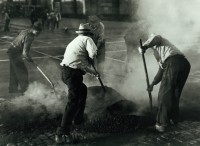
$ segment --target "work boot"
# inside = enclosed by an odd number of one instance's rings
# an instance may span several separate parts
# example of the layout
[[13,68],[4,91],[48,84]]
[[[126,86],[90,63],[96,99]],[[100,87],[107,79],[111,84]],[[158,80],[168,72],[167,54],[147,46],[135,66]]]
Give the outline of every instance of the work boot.
[[70,134],[66,134],[58,135],[56,134],[55,136],[55,140],[56,144],[68,144],[73,143],[73,139]]
[[166,130],[166,126],[164,125],[162,125],[158,123],[156,123],[155,128],[158,132],[165,132]]
[[66,143],[70,143],[70,138],[69,138],[70,136],[70,132],[66,130],[62,127],[58,127],[56,131],[55,140],[56,143],[59,144]]

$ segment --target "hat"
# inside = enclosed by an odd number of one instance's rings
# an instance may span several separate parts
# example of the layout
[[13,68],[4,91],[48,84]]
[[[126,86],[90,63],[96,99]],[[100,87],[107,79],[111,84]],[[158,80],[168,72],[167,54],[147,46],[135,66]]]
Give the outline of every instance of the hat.
[[90,27],[88,23],[83,24],[82,22],[79,27],[79,30],[75,32],[78,34],[91,33],[92,34]]
[[100,23],[100,21],[99,17],[96,16],[96,15],[92,15],[88,17],[90,18],[88,20],[90,24],[96,23]]
[[33,24],[32,29],[39,31],[42,31],[42,25],[39,21],[38,23],[34,23],[34,26]]

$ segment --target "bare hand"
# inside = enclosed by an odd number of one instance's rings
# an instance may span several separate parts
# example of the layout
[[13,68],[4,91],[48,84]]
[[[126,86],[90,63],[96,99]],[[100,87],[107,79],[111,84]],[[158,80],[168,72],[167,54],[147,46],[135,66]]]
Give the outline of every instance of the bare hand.
[[98,79],[100,78],[100,74],[98,73],[94,75],[96,76],[95,77]]
[[140,47],[139,46],[138,50],[140,54],[144,54],[145,53],[145,49]]

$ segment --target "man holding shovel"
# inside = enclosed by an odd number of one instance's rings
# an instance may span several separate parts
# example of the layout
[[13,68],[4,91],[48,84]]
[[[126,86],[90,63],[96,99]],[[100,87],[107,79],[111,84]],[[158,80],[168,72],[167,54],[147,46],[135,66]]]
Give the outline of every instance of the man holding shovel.
[[75,141],[70,133],[71,131],[72,122],[74,122],[74,124],[78,125],[84,122],[84,111],[86,102],[87,92],[87,88],[85,84],[83,82],[83,75],[87,72],[97,77],[99,77],[98,73],[91,69],[89,67],[93,61],[97,54],[97,48],[91,37],[92,37],[92,32],[91,32],[89,24],[85,23],[87,24],[80,24],[79,29],[79,30],[75,32],[79,35],[76,38],[70,42],[66,48],[64,55],[64,58],[61,63],[62,71],[62,79],[64,83],[68,86],[68,101],[65,110],[63,114],[61,125],[57,128],[56,135],[55,139],[56,143],[71,143]]
[[154,52],[154,55],[156,59],[159,64],[159,69],[153,81],[150,85],[148,89],[148,91],[152,91],[153,90],[153,86],[157,84],[161,81],[161,83],[158,95],[158,110],[156,119],[156,123],[155,127],[157,131],[162,132],[166,130],[167,126],[177,124],[177,120],[179,113],[179,101],[181,93],[190,71],[190,64],[181,51],[179,50],[172,44],[166,39],[159,35],[152,34],[150,38],[140,47],[139,48],[139,52],[141,53],[145,53],[145,52],[148,48],[152,48]]
[[[23,93],[27,90],[29,82],[28,79],[28,72],[23,60],[23,58],[30,62],[34,62],[29,54],[29,53],[31,45],[36,35],[37,37],[42,30],[42,26],[41,23],[35,23],[32,27],[32,28],[25,30],[21,31],[21,33],[15,38],[7,52],[9,57],[10,63],[10,74],[9,89],[9,93]],[[20,90],[18,90],[18,86],[20,86]]]

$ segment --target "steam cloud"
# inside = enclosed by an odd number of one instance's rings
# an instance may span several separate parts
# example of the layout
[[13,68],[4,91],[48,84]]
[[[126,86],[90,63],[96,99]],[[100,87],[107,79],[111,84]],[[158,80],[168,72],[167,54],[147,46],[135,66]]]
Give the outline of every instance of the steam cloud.
[[[185,0],[170,0],[166,1],[156,0],[152,1],[144,0],[138,0],[138,9],[137,14],[138,22],[134,22],[132,25],[132,29],[133,33],[131,35],[131,41],[134,41],[138,43],[138,46],[134,45],[136,51],[139,46],[139,40],[136,36],[146,32],[148,34],[155,33],[160,35],[166,38],[181,50],[186,56],[191,63],[192,67],[190,75],[200,68],[197,64],[197,60],[193,58],[198,57],[199,53],[197,46],[199,44],[199,40],[200,28],[199,30],[200,22],[199,18],[200,16],[199,9],[200,1],[198,0],[189,1]],[[148,105],[148,94],[146,90],[146,81],[141,56],[136,52],[133,57],[132,66],[134,66],[134,70],[128,75],[126,80],[121,90],[124,95],[142,106]],[[145,54],[149,76],[150,82],[152,81],[158,69],[158,65],[150,48]],[[154,91],[152,92],[154,105],[157,104],[157,95],[159,87],[159,83],[158,85],[154,87]],[[184,89],[183,96],[191,95],[191,89],[186,85]],[[145,25],[147,29],[140,31],[141,27],[141,23]],[[191,87],[194,90],[196,87],[196,83],[195,86],[192,82]],[[187,79],[191,81],[190,77]],[[145,41],[145,39],[142,40]]]
[[[16,108],[21,108],[25,107],[32,106],[34,113],[39,113],[48,112],[48,113],[53,115],[58,113],[62,113],[62,111],[64,107],[64,105],[60,95],[55,95],[55,93],[53,92],[43,84],[38,82],[32,82],[34,83],[30,84],[28,89],[23,96],[18,97],[10,101]],[[43,106],[46,108],[41,108],[39,107]],[[43,110],[45,111],[40,111]]]
[[198,40],[197,36],[198,36],[200,32],[199,25],[200,27],[200,20],[198,19],[200,16],[199,9],[200,1],[198,0],[189,1],[185,0],[172,0],[164,1],[156,0],[152,1],[140,0],[139,3],[138,13],[138,17],[146,21],[149,25],[149,31],[150,33],[154,32],[154,33],[162,35],[167,38],[171,41],[178,47],[183,50],[184,49],[189,49],[187,44],[196,43]]

